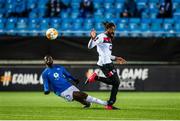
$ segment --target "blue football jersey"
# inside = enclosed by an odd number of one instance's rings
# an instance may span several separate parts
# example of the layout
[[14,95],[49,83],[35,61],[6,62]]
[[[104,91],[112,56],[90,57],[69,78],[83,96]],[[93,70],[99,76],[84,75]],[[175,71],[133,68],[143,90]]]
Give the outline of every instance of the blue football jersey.
[[71,86],[73,85],[69,82],[67,81],[70,80],[75,80],[71,75],[63,66],[53,65],[50,69],[50,67],[45,68],[45,69],[42,74],[44,89],[45,92],[50,91],[50,85],[53,89],[55,94],[58,95],[59,95],[64,91]]

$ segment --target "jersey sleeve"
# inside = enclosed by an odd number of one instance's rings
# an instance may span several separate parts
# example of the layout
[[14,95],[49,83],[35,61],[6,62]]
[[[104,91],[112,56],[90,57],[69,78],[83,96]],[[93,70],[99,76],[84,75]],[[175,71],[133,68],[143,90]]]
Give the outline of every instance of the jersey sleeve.
[[116,58],[116,56],[112,55],[111,54],[111,58],[110,56],[111,60],[115,60]]
[[62,68],[62,71],[65,77],[69,80],[75,81],[76,80],[64,67],[60,67]]
[[50,87],[48,78],[46,73],[44,72],[43,71],[42,76],[43,80],[44,92],[50,92]]
[[88,49],[90,49],[94,47],[100,43],[104,42],[103,41],[103,37],[100,35],[99,35],[94,39],[90,39],[90,40],[88,44]]

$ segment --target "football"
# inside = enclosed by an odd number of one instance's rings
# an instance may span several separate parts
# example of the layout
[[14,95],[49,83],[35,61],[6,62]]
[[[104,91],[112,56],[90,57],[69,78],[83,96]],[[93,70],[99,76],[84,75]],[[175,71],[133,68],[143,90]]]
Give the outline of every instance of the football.
[[58,36],[58,31],[54,28],[49,28],[46,32],[46,36],[49,40],[53,40],[57,38]]

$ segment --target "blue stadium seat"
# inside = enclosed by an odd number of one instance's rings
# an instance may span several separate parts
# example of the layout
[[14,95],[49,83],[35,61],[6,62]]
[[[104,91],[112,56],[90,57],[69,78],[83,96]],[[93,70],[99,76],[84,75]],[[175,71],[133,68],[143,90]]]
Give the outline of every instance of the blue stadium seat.
[[75,19],[78,18],[79,14],[79,11],[73,11],[71,14],[71,18]]
[[27,18],[19,18],[17,21],[17,25],[16,26],[17,30],[23,30],[21,29],[25,30],[27,27]]
[[97,9],[102,8],[102,4],[95,2],[94,4],[94,8]]
[[6,4],[6,5],[5,9],[7,14],[9,14],[15,11],[14,5],[11,3],[10,4]]
[[128,25],[128,29],[131,33],[130,32],[129,36],[134,37],[138,37],[140,34],[140,28],[139,23],[129,23]]
[[45,9],[47,4],[49,1],[50,0],[38,0],[37,3],[37,8],[41,9],[39,8],[44,9]]
[[46,9],[38,8],[37,11],[37,17],[41,18],[46,16],[45,15],[45,13],[46,15],[45,10]]
[[88,19],[83,19],[83,23],[92,24],[94,23],[94,20],[92,19],[90,19],[86,18]]
[[93,0],[95,4],[96,3],[101,3],[105,0]]
[[66,12],[61,12],[60,15],[62,19],[68,18],[69,16],[70,15]]
[[83,26],[83,30],[87,31],[91,31],[89,30],[93,29],[93,24],[87,23],[86,22]]
[[173,10],[175,10],[180,7],[180,3],[176,2],[173,2]]
[[34,19],[29,18],[28,23],[28,30],[34,30],[38,29],[39,23],[39,19],[37,18],[32,18]]
[[36,10],[37,9],[33,10],[29,13],[29,18],[37,18],[38,16],[38,14]]
[[148,31],[150,27],[149,24],[145,23],[141,23],[140,28],[142,31]]
[[98,20],[102,19],[104,16],[103,17],[104,10],[102,9],[98,9],[94,14],[94,18]]
[[148,0],[138,0],[137,3],[147,3]]
[[158,0],[150,0],[147,2],[152,3],[158,3],[160,1]]
[[156,9],[150,9],[149,12],[149,17],[153,19],[156,19],[157,17],[158,10]]
[[116,3],[124,3],[125,0],[116,0]]
[[119,23],[128,23],[129,21],[129,19],[127,18],[121,18],[120,20],[119,18]]
[[70,4],[71,0],[62,0],[62,2],[66,4],[66,5]]
[[142,20],[141,18],[141,22],[140,29],[142,33],[141,36],[143,37],[147,37],[151,36],[150,31],[150,25],[152,22],[152,20],[147,18],[143,18]]
[[72,26],[71,25],[71,20],[69,19],[63,19],[61,26],[61,28],[60,29],[64,31],[66,30],[70,30]]
[[6,22],[6,25],[4,30],[6,31],[8,35],[14,35],[12,36],[16,35],[15,30],[16,32],[16,28],[15,24],[17,20],[16,18],[8,18]]
[[176,23],[175,26],[175,30],[179,32],[180,32],[180,23]]
[[[0,0],[0,4],[3,5],[6,1],[7,0]],[[1,5],[0,7],[2,7]]]
[[0,32],[4,31],[5,23],[6,19],[0,19]]
[[176,9],[176,10],[173,14],[174,18],[176,18],[180,19],[180,9]]
[[142,18],[144,19],[141,19],[141,23],[151,24],[149,23],[151,23],[151,19],[146,18]]
[[49,20],[49,24],[50,28],[55,28],[56,29],[60,28],[61,24],[61,19],[59,18],[53,18]]
[[161,29],[161,25],[158,23],[152,23],[151,26],[151,30],[156,31]]
[[149,5],[149,9],[157,9],[157,4],[153,2],[148,4]]
[[4,17],[5,13],[5,9],[0,9],[0,19]]
[[174,20],[172,19],[164,19],[163,26],[163,27],[166,32],[171,31],[173,30]]
[[18,34],[16,35],[25,36],[27,35],[26,29],[27,31],[27,18],[19,18],[17,21],[16,30],[19,32],[15,32]]
[[139,34],[143,37],[146,37],[150,36],[149,31],[150,33],[150,27],[149,23],[144,23],[142,22],[140,26],[140,28],[141,34]]
[[36,4],[37,0],[27,0],[27,7],[28,9],[32,9],[32,10],[36,8]]
[[180,23],[176,23],[174,27],[175,28],[175,32],[177,37],[180,37]]
[[140,35],[140,29],[139,25],[140,23],[140,19],[136,18],[132,18],[134,19],[129,19],[129,23],[126,25],[128,25],[128,29],[131,31],[130,36],[132,37],[136,37]]
[[172,0],[174,4],[174,2],[180,3],[180,1],[178,0]]
[[140,19],[138,18],[133,18],[129,19],[130,24],[131,23],[134,23],[139,24],[140,23]]
[[49,27],[49,19],[47,17],[46,19],[44,18],[39,20],[40,25],[40,29],[43,30],[47,30]]
[[15,18],[9,18],[8,20],[7,18],[6,26],[6,30],[14,30],[15,28],[15,24],[17,21],[17,19]]
[[76,9],[74,10],[78,10],[80,6],[80,4],[76,2],[75,3],[71,3],[71,6],[73,10]]
[[161,37],[163,33],[161,32],[164,32],[163,28],[161,28],[161,24],[159,23],[152,23],[151,25],[151,29],[150,29],[152,33],[153,31],[153,36],[157,37]]
[[39,27],[39,23],[40,19],[38,18],[29,18],[28,21],[28,26],[27,30],[31,32],[28,33],[28,36],[38,36]]
[[106,3],[105,1],[104,5],[104,9],[108,10],[112,10],[112,6],[113,7],[112,3]]
[[115,6],[115,8],[117,12],[121,12],[122,10],[123,4],[121,3],[116,3]]
[[105,3],[114,3],[116,1],[114,0],[104,0]]
[[75,20],[71,20],[73,21],[72,24],[72,30],[77,31],[78,30],[82,30],[82,24],[84,23],[83,20],[84,19],[73,19]]
[[104,28],[102,22],[95,22],[95,30],[98,31],[104,31]]
[[145,11],[143,11],[141,15],[143,19],[144,18],[150,18],[149,15],[149,13]]
[[40,26],[38,30],[42,31],[39,33],[39,35],[43,36],[46,30],[50,27],[49,23],[49,19],[47,18],[45,19],[41,19],[39,20]]
[[147,2],[138,2],[137,4],[137,8],[140,10],[146,9],[147,8],[146,3]]
[[72,30],[75,31],[83,29],[82,28],[82,23],[76,23],[74,22],[72,26]]
[[71,0],[71,3],[80,3],[82,1],[80,0]]
[[73,19],[71,20],[75,23],[83,23],[84,21],[84,19],[80,18],[76,18],[78,19]]
[[163,19],[151,19],[152,23],[155,24],[153,23],[162,24],[163,23]]
[[117,31],[121,31],[129,29],[128,28],[126,23],[120,23],[115,26],[117,26],[116,29]]
[[112,13],[105,13],[105,16],[104,14],[105,19],[111,19],[115,17]]

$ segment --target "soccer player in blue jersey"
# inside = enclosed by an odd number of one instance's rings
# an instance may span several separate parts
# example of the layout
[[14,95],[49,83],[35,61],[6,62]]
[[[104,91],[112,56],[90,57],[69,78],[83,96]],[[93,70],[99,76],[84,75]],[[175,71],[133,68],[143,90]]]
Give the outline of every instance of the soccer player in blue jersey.
[[50,56],[48,55],[44,57],[44,62],[45,60],[46,67],[43,72],[42,74],[44,87],[44,92],[46,95],[50,93],[50,88],[51,86],[53,90],[56,95],[61,97],[67,100],[68,101],[72,101],[74,100],[79,102],[84,105],[85,105],[84,108],[89,108],[91,103],[95,103],[100,104],[105,106],[107,105],[107,101],[103,101],[94,97],[90,96],[87,94],[83,92],[82,92],[68,81],[69,80],[71,80],[77,83],[79,82],[79,80],[74,78],[63,66],[53,65],[53,58]]

